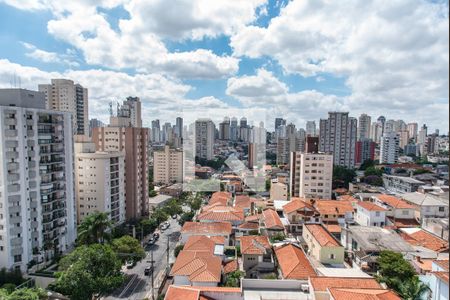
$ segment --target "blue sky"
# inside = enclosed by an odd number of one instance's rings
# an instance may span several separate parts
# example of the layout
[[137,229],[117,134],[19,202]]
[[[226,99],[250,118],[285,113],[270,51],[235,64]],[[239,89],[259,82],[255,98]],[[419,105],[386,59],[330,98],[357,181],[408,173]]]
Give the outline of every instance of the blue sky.
[[144,124],[148,125],[153,118],[173,121],[180,108],[195,112],[202,108],[217,119],[225,109],[264,109],[271,119],[281,115],[301,127],[308,121],[326,117],[328,111],[335,110],[349,111],[355,118],[361,113],[369,113],[375,120],[381,113],[389,119],[403,119],[407,122],[427,123],[430,127],[448,131],[448,2],[396,1],[383,6],[375,0],[356,5],[350,2],[258,0],[236,1],[177,0],[173,2],[160,0],[111,0],[93,1],[85,0],[64,2],[53,0],[0,0],[0,45],[0,87],[10,87],[14,74],[20,75],[23,87],[36,89],[38,84],[56,77],[67,77],[88,87],[90,96],[90,116],[107,120],[106,103],[118,101],[131,94],[141,97],[144,104]]

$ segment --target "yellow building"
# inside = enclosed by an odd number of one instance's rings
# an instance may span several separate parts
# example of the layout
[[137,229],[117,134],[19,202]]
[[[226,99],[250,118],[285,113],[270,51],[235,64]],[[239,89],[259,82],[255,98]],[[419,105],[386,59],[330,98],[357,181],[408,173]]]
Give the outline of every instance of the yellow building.
[[303,232],[303,237],[308,247],[308,254],[315,259],[321,263],[330,264],[343,264],[344,260],[344,248],[322,225],[314,224],[304,225]]

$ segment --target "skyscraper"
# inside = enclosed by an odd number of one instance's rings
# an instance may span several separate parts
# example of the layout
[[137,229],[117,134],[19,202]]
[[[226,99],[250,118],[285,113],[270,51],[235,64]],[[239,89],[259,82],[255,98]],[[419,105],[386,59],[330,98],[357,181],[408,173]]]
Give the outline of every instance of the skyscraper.
[[359,141],[357,141],[356,145],[355,160],[355,164],[361,164],[365,162],[367,160],[374,160],[375,152],[375,142],[374,142],[370,139],[365,138]]
[[239,129],[237,119],[236,117],[232,117],[231,119],[230,128],[230,137],[231,141],[238,141],[239,135]]
[[198,119],[195,123],[195,156],[201,158],[209,160],[213,159],[214,155],[214,145],[215,127],[213,122],[209,119]]
[[357,130],[358,132],[357,136],[358,140],[360,140],[370,138],[371,122],[371,117],[366,114],[361,114],[359,118],[359,122]]
[[306,124],[306,135],[308,136],[315,137],[317,134],[316,128],[316,124],[315,121],[307,121]]
[[175,130],[175,134],[180,138],[184,137],[183,136],[183,119],[181,117],[177,117],[176,119]]
[[320,122],[319,147],[320,152],[329,153],[333,154],[334,162],[335,165],[345,166],[351,168],[353,168],[355,164],[355,149],[357,133],[357,120],[348,116],[349,112],[329,112],[329,116],[328,119],[321,119]]
[[407,129],[409,133],[409,138],[413,139],[415,141],[417,140],[418,126],[418,124],[416,123],[408,123],[407,125]]
[[385,125],[386,119],[384,116],[379,116],[377,120],[377,122],[381,127],[381,133],[380,137],[383,136],[384,132]]
[[287,125],[286,124],[286,120],[282,118],[275,118],[275,131],[281,126]]
[[92,129],[96,127],[103,127],[104,125],[105,124],[101,121],[95,118],[94,119],[90,119],[89,122],[89,137],[93,136],[92,135]]
[[2,187],[0,202],[0,210],[2,217],[0,229],[0,266],[13,269],[20,268],[23,272],[28,269],[27,264],[32,261],[39,262],[48,261],[71,248],[76,240],[76,215],[74,198],[73,157],[73,126],[71,113],[46,109],[45,97],[43,93],[22,89],[1,89],[0,94],[0,154],[1,158],[0,179]]
[[157,119],[152,121],[152,132],[151,137],[153,142],[157,143],[161,142],[161,134],[160,125],[160,121]]
[[88,90],[80,85],[75,83],[71,80],[65,79],[52,79],[50,84],[39,84],[37,89],[45,94],[46,104],[46,108],[52,110],[69,112],[72,113],[73,119],[73,128],[74,134],[83,135],[88,135],[89,126],[88,109]]
[[[141,102],[139,97],[131,97],[131,96],[126,98],[126,99],[122,104],[118,104],[117,109],[117,118],[128,118],[130,124],[128,125],[123,124],[126,126],[136,127],[138,128],[142,127],[141,108]],[[119,124],[115,123],[117,124],[113,124],[111,125],[116,126]]]
[[168,184],[176,182],[183,182],[183,151],[178,149],[172,149],[166,144],[163,149],[158,149],[153,152],[154,174],[153,178],[153,182],[159,184],[159,183]]
[[381,140],[380,149],[380,163],[383,164],[393,164],[398,162],[399,150],[399,137],[397,133],[393,132],[389,132],[384,134]]
[[219,124],[219,139],[222,140],[229,140],[230,138],[230,119],[227,117],[225,117],[223,121],[220,123]]
[[239,133],[239,140],[243,142],[248,142],[249,140],[249,128],[247,123],[247,119],[244,117],[243,116],[240,120]]

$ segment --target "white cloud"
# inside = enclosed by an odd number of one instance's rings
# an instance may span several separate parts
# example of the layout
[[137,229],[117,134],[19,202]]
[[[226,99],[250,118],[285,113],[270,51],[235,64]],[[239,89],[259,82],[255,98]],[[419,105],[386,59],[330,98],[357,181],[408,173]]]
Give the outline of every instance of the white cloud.
[[73,67],[78,67],[79,63],[76,61],[76,57],[69,52],[65,54],[59,54],[55,52],[51,52],[40,49],[30,43],[22,42],[24,47],[30,51],[24,54],[31,58],[47,63],[55,63],[67,65]]

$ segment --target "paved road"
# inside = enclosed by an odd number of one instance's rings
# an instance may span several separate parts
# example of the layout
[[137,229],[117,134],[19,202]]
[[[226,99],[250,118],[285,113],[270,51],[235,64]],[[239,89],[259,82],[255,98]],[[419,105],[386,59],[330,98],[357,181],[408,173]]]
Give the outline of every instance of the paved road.
[[171,225],[168,229],[160,233],[160,238],[154,245],[145,248],[147,257],[140,262],[132,269],[124,269],[124,273],[128,275],[128,279],[122,287],[118,289],[111,295],[103,299],[108,300],[130,299],[139,300],[147,298],[151,299],[151,276],[144,276],[144,269],[151,264],[150,262],[151,252],[153,252],[154,268],[155,300],[157,296],[157,279],[162,272],[167,266],[167,244],[169,239],[169,248],[170,262],[174,262],[173,251],[180,236],[180,227],[177,221],[170,218],[169,221]]

